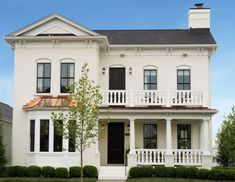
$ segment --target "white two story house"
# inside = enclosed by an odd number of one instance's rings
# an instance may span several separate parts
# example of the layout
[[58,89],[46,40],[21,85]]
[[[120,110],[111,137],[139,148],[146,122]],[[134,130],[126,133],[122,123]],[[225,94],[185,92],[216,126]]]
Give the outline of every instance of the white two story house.
[[146,30],[92,30],[82,26],[58,14],[53,14],[6,36],[5,39],[14,51],[15,58],[14,79],[13,147],[12,159],[13,165],[31,165],[63,167],[80,166],[79,154],[75,150],[73,140],[67,140],[60,137],[54,129],[51,119],[51,112],[56,111],[61,107],[69,107],[67,97],[68,93],[67,86],[77,80],[81,74],[81,68],[84,63],[88,63],[90,78],[100,85],[103,98],[103,102],[100,108],[100,119],[107,117],[108,112],[109,123],[100,122],[99,127],[101,131],[97,143],[91,146],[85,153],[84,160],[85,164],[94,165],[99,169],[99,179],[112,178],[125,178],[129,168],[136,165],[195,166],[206,168],[212,168],[212,117],[218,110],[211,108],[211,57],[215,52],[217,45],[210,31],[210,9],[203,8],[202,4],[198,4],[188,12],[188,29]]

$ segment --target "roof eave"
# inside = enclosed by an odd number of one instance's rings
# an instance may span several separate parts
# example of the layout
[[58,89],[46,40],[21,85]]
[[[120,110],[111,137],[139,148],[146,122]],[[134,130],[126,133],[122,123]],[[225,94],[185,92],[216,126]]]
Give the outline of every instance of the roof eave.
[[124,47],[129,48],[137,47],[150,48],[168,48],[170,47],[175,48],[173,47],[182,48],[193,48],[197,47],[206,48],[217,48],[217,44],[142,44],[144,45],[138,44],[110,44],[110,48],[120,48]]
[[33,41],[40,41],[57,40],[90,40],[103,42],[106,45],[104,46],[109,46],[109,42],[107,36],[101,36],[97,35],[99,36],[18,36],[8,36],[4,37],[4,40],[14,48],[14,43],[17,41],[23,40],[28,41],[26,40]]

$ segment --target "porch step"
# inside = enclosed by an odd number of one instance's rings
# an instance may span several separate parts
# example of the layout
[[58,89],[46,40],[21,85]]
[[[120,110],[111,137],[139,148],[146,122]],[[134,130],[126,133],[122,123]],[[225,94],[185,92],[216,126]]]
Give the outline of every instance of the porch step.
[[104,181],[113,180],[111,181],[116,180],[114,181],[119,180],[123,180],[127,179],[126,171],[126,167],[124,166],[100,166],[99,171],[99,175],[98,179],[103,181],[106,180]]

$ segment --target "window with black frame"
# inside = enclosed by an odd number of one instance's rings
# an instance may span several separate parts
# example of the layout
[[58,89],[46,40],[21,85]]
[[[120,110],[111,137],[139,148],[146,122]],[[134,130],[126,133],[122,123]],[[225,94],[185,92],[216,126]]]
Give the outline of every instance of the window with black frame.
[[74,83],[74,72],[75,68],[74,67],[74,63],[61,63],[61,87],[60,89],[61,93],[69,93],[73,92],[73,89],[69,87],[70,85]]
[[72,120],[70,121],[69,122],[69,152],[75,152],[75,145],[76,139],[75,141],[76,131],[76,121]]
[[54,152],[62,152],[63,146],[63,137],[59,131],[60,130],[58,129],[63,127],[63,123],[61,120],[56,122],[56,126],[54,126]]
[[49,150],[49,120],[40,120],[40,152],[48,152]]
[[178,149],[191,149],[191,125],[189,124],[178,124],[177,127],[177,133],[178,145]]
[[157,125],[155,124],[144,124],[144,148],[147,149],[156,149],[157,147]]
[[145,69],[144,72],[144,90],[157,90],[157,70],[155,69]]
[[38,63],[37,66],[37,93],[50,93],[51,79],[51,64],[49,63]]
[[177,72],[177,90],[190,90],[191,88],[191,73],[190,69],[178,69]]
[[35,120],[30,120],[30,152],[34,152],[35,138]]

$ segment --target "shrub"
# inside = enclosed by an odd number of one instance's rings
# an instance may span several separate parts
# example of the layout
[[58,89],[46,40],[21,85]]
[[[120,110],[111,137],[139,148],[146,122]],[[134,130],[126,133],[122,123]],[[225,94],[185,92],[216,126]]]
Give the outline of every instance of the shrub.
[[212,169],[211,171],[210,169],[209,175],[209,179],[214,180],[223,180],[222,175],[222,173],[223,169]]
[[67,168],[59,167],[61,168],[56,168],[55,171],[55,177],[60,178],[67,178],[68,176],[68,172]]
[[42,167],[42,169],[41,173],[43,177],[50,177],[48,178],[53,177],[54,177],[55,173],[55,168],[54,167],[46,166],[44,167]]
[[41,167],[37,166],[29,166],[28,169],[28,176],[31,177],[40,177],[41,175]]
[[153,177],[154,171],[153,167],[151,166],[142,166],[140,170],[141,170],[141,177]]
[[129,171],[129,177],[132,178],[138,178],[142,177],[141,174],[141,167],[132,167]]
[[8,169],[8,176],[11,177],[16,177],[18,175],[17,172],[17,167],[19,166],[10,166]]
[[208,179],[209,177],[209,173],[211,172],[207,169],[198,169],[198,171],[196,173],[197,178],[200,179]]
[[176,167],[175,170],[175,177],[178,178],[186,178],[187,176],[186,171],[186,167],[180,166],[178,167]]
[[81,167],[75,166],[71,167],[69,169],[69,176],[72,177],[80,177]]
[[94,166],[87,166],[89,165],[83,167],[83,175],[86,177],[94,178],[98,176],[98,172],[96,167]]
[[154,176],[157,177],[167,177],[167,171],[168,169],[166,167],[162,166],[155,166],[154,171]]
[[224,180],[234,181],[235,179],[235,170],[233,169],[225,169],[221,170],[221,178]]
[[27,167],[19,166],[11,166],[9,167],[8,168],[8,172],[7,172],[9,177],[23,177],[27,176]]
[[165,167],[166,169],[166,177],[169,177],[174,178],[176,176],[176,172],[175,167]]
[[0,177],[8,177],[8,167],[3,167],[1,171],[0,172]]
[[197,175],[196,174],[198,170],[198,168],[194,167],[188,167],[186,168],[185,169],[185,177],[192,179],[198,178],[197,177]]
[[27,167],[23,166],[18,166],[17,169],[17,176],[22,177],[26,177],[27,175],[27,171],[28,171]]

